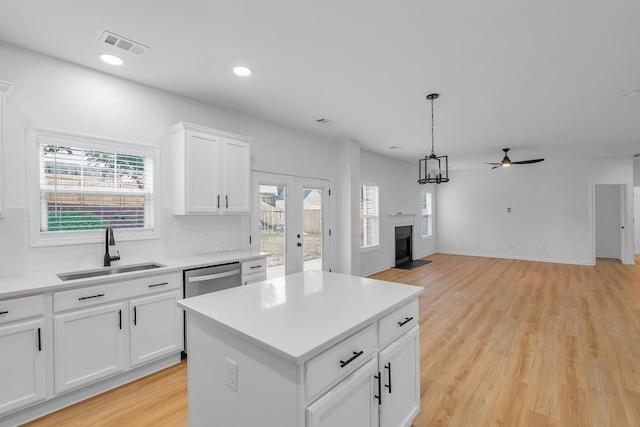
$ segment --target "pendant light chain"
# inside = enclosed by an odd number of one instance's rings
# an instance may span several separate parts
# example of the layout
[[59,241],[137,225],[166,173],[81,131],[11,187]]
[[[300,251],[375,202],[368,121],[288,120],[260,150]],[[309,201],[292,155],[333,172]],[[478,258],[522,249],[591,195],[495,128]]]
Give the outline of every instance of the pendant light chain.
[[434,149],[434,100],[432,97],[431,102],[431,120],[432,124],[431,128],[432,134],[432,149],[431,154],[433,158],[435,156]]

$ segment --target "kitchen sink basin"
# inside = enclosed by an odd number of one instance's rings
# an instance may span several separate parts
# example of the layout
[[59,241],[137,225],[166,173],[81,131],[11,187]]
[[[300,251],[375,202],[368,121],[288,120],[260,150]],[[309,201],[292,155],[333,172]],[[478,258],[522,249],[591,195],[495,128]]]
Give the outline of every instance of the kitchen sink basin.
[[122,273],[133,272],[165,267],[165,265],[153,262],[146,263],[131,265],[107,267],[91,270],[78,271],[58,274],[57,275],[61,280],[65,281],[112,275]]

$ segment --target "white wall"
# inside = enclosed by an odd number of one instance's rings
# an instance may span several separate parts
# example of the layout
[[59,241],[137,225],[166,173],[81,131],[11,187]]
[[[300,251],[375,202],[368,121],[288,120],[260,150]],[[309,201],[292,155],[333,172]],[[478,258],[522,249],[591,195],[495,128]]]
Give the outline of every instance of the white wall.
[[[119,250],[125,264],[162,256],[173,256],[233,249],[246,245],[239,240],[248,220],[247,216],[178,217],[171,215],[172,174],[167,157],[169,137],[166,130],[175,123],[183,121],[252,137],[256,139],[252,146],[252,169],[329,179],[333,187],[341,187],[336,171],[336,143],[308,134],[259,120],[227,109],[196,101],[5,44],[0,43],[0,79],[14,84],[12,95],[7,101],[5,116],[4,167],[4,186],[5,218],[0,219],[0,276],[12,276],[35,270],[43,272],[100,267],[104,248],[99,244],[92,244],[43,248],[29,248],[26,189],[25,128],[32,126],[147,144],[161,147],[160,177],[160,240],[119,242],[115,249]],[[338,259],[341,248],[333,244],[332,260]],[[341,211],[340,203],[332,203],[332,211]]]
[[[363,150],[360,155],[361,161],[360,165],[361,181],[374,184],[379,186],[380,214],[380,248],[373,250],[366,250],[361,252],[361,262],[362,276],[383,270],[392,266],[390,259],[395,253],[395,235],[391,235],[390,215],[399,213],[415,215],[416,224],[414,224],[413,245],[414,250],[413,257],[415,259],[434,253],[436,249],[436,237],[423,240],[420,237],[419,225],[420,213],[420,190],[430,188],[434,196],[434,205],[439,205],[434,184],[420,186],[417,182],[418,165],[409,163],[390,159],[375,153]],[[438,220],[438,216],[434,215],[434,225]]]
[[633,181],[634,189],[634,230],[635,228],[634,236],[635,234],[634,243],[634,251],[636,254],[640,254],[640,158],[634,158],[633,167],[633,171],[634,177]]
[[596,257],[612,258],[619,259],[621,255],[621,186],[615,185],[604,184],[602,185],[595,185],[595,189],[594,193],[595,197],[595,225]]
[[636,254],[640,254],[640,187],[634,187],[634,216],[635,220],[634,225],[635,230],[634,233],[634,251]]
[[589,162],[585,159],[566,161],[556,161],[549,159],[542,163],[495,169],[488,167],[470,170],[450,171],[451,181],[439,186],[437,207],[438,223],[438,247],[440,252],[448,253],[584,264],[592,264],[591,248],[592,242],[590,229]]

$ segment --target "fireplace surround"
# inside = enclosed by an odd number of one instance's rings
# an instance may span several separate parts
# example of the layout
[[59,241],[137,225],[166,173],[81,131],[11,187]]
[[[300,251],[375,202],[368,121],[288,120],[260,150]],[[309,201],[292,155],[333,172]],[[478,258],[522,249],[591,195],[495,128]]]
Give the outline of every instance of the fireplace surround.
[[395,267],[412,262],[412,227],[410,224],[405,226],[395,226]]

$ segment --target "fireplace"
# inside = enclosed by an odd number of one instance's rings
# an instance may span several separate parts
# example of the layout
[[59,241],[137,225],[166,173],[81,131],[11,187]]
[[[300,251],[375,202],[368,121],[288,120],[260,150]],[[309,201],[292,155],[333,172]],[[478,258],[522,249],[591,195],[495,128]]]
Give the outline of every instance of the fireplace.
[[412,262],[412,226],[399,226],[395,228],[395,266],[397,266],[408,263]]

